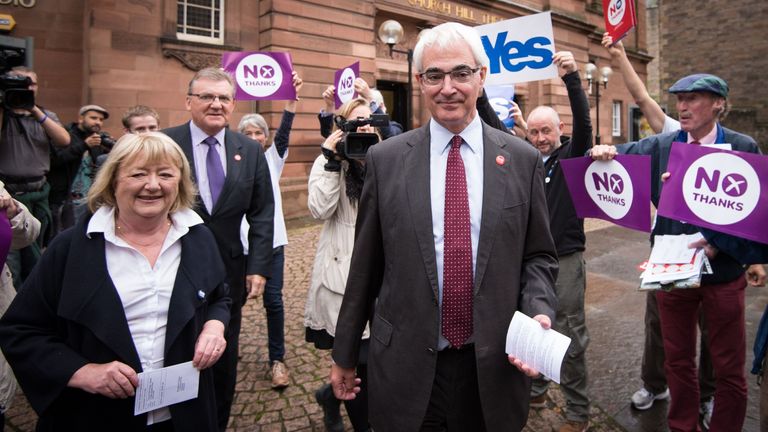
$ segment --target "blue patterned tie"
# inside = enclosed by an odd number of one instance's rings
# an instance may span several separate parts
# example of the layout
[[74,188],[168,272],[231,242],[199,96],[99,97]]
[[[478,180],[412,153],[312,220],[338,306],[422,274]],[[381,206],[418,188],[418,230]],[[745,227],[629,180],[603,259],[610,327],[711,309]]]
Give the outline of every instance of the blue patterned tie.
[[473,283],[472,252],[470,217],[465,169],[460,153],[462,138],[458,135],[453,137],[448,157],[445,182],[443,286],[442,313],[442,333],[452,347],[461,347],[473,333],[473,314],[472,305]]
[[216,147],[219,144],[217,138],[210,136],[202,142],[209,146],[206,159],[206,167],[209,186],[211,197],[211,211],[217,202],[224,184],[225,176],[220,157]]

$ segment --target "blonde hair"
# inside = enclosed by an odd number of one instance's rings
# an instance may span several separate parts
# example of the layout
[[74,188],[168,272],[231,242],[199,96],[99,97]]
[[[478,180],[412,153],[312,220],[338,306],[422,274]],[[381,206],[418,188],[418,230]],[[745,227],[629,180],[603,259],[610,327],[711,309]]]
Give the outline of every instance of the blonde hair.
[[[348,118],[352,111],[359,107],[364,106],[370,109],[369,102],[365,99],[361,97],[357,97],[346,102],[337,110],[336,115],[340,116],[346,120],[355,120]],[[374,128],[375,132],[379,137],[379,141],[381,141],[381,134],[378,127]],[[339,129],[335,122],[334,122],[333,130]]]
[[143,135],[127,134],[118,140],[104,163],[99,170],[87,196],[88,207],[91,212],[95,212],[102,206],[116,207],[115,187],[119,170],[127,164],[137,160],[145,160],[151,163],[160,162],[172,162],[180,171],[180,178],[178,194],[169,211],[174,212],[182,208],[192,208],[196,201],[197,189],[192,179],[190,165],[183,151],[173,140],[164,134],[157,132],[151,132]]

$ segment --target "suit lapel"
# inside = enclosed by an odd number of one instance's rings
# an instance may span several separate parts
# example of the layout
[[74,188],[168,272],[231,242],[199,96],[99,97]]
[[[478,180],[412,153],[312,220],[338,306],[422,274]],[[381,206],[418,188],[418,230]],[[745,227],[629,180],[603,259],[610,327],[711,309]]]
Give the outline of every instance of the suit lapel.
[[193,319],[197,309],[205,302],[210,291],[217,286],[212,283],[207,283],[210,279],[206,271],[208,267],[198,259],[195,259],[195,253],[201,245],[197,244],[194,233],[191,232],[181,238],[182,246],[181,260],[175,281],[170,302],[166,330],[165,351],[166,355],[189,321]]
[[[84,226],[79,224],[76,229],[83,231],[73,236],[71,249],[78,254],[70,254],[67,263],[67,267],[62,284],[62,291],[57,313],[62,317],[82,325],[94,334],[104,345],[108,347],[122,360],[139,372],[141,368],[141,364],[130,332],[121,300],[107,270],[103,234],[93,234],[90,240],[84,234]],[[84,284],[83,275],[88,279]]]
[[211,215],[215,214],[222,206],[226,202],[228,197],[235,188],[240,177],[241,168],[243,163],[250,163],[244,160],[243,149],[243,145],[242,141],[238,139],[237,135],[229,130],[225,131],[225,140],[226,162],[227,171],[222,191],[217,202],[214,206]]
[[[492,249],[493,243],[498,234],[497,228],[507,189],[507,184],[511,160],[510,155],[504,148],[506,143],[495,141],[486,131],[490,127],[483,123],[483,134],[484,156],[483,167],[484,171],[483,180],[483,191],[482,218],[476,262],[474,290],[476,294],[482,285],[484,273],[488,264]],[[505,159],[503,165],[497,164],[497,156],[501,156]]]
[[408,178],[409,184],[406,188],[409,207],[416,237],[426,267],[426,271],[436,300],[438,296],[438,282],[434,240],[433,236],[430,191],[430,138],[428,124],[420,129],[408,143],[410,149],[403,154],[403,161],[404,173],[409,173]]
[[[177,143],[182,149],[189,162],[192,178],[196,185],[198,184],[194,153],[194,146],[191,135],[190,122],[168,131],[169,136],[177,142]],[[202,200],[198,194],[195,200],[195,210],[204,220],[208,220],[210,215]]]

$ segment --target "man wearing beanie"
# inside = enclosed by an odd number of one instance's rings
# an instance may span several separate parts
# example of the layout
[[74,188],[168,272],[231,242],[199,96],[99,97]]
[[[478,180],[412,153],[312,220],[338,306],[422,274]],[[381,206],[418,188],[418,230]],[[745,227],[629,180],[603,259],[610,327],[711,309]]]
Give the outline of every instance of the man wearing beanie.
[[[713,273],[702,276],[700,288],[694,289],[676,289],[656,292],[656,298],[661,318],[662,335],[666,357],[665,366],[671,399],[667,422],[671,431],[699,431],[699,389],[696,365],[696,337],[699,308],[703,310],[708,328],[710,349],[716,380],[714,410],[709,428],[714,431],[741,431],[746,413],[747,391],[745,372],[745,355],[746,351],[744,306],[746,281],[743,266],[726,252],[720,251],[710,261]],[[615,146],[602,145],[593,147],[591,154],[594,160],[610,160],[617,154],[649,155],[651,159],[651,200],[658,207],[663,172],[666,173],[672,142],[685,142],[695,145],[706,145],[744,152],[759,153],[756,141],[750,137],[723,127],[719,122],[728,111],[728,84],[719,77],[708,74],[694,74],[680,79],[668,90],[677,97],[676,106],[679,116],[680,130],[652,136],[639,141]],[[658,216],[651,234],[651,242],[655,235],[693,234],[700,231],[697,226]]]

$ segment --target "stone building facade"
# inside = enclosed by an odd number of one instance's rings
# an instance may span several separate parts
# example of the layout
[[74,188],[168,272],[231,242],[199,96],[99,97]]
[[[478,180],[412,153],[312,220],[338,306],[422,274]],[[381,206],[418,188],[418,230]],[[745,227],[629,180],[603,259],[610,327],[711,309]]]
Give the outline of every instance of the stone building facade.
[[[218,64],[223,51],[289,51],[295,68],[305,81],[291,138],[291,151],[282,181],[286,218],[306,214],[306,176],[322,142],[316,117],[323,105],[321,93],[332,81],[335,70],[359,60],[362,77],[383,89],[392,117],[405,124],[406,87],[408,66],[406,54],[395,52],[390,55],[388,46],[377,40],[377,28],[384,20],[395,19],[405,27],[405,41],[394,48],[401,51],[414,47],[419,30],[447,21],[458,21],[472,26],[551,10],[556,50],[572,50],[581,69],[589,59],[601,66],[609,65],[609,54],[599,45],[604,26],[600,0],[589,0],[271,0],[0,0],[0,14],[12,15],[17,25],[7,36],[32,39],[34,46],[34,68],[39,74],[41,104],[57,112],[64,122],[75,120],[79,106],[92,102],[103,106],[112,112],[105,129],[118,137],[121,133],[120,117],[128,106],[145,104],[159,110],[162,128],[189,120],[184,105],[187,84],[195,69]],[[603,143],[625,142],[630,138],[628,114],[633,102],[617,73],[600,94],[600,131]],[[516,85],[517,98],[525,113],[541,103],[556,107],[570,131],[571,117],[565,89],[559,79]],[[645,2],[637,1],[638,27],[624,40],[636,69],[644,79],[648,60],[645,42]],[[240,102],[233,118],[233,125],[247,112],[262,112],[272,127],[278,126],[284,101]],[[181,11],[190,11],[202,3],[212,7],[212,31],[204,37],[192,36],[183,25],[190,18]],[[415,80],[412,95],[412,121],[415,128],[428,121]],[[595,123],[595,97],[589,97]],[[614,120],[615,109],[620,117]]]
[[[649,67],[649,75],[658,74],[658,96],[675,117],[675,99],[665,91],[678,79],[692,73],[710,73],[720,76],[728,82],[730,89],[731,112],[724,121],[724,125],[748,134],[757,140],[764,153],[768,152],[768,87],[765,83],[764,71],[768,69],[768,30],[765,25],[768,15],[768,2],[743,0],[715,0],[705,3],[694,0],[650,0],[649,11],[656,10],[658,22],[658,66],[652,63]],[[654,45],[649,36],[649,46]]]

